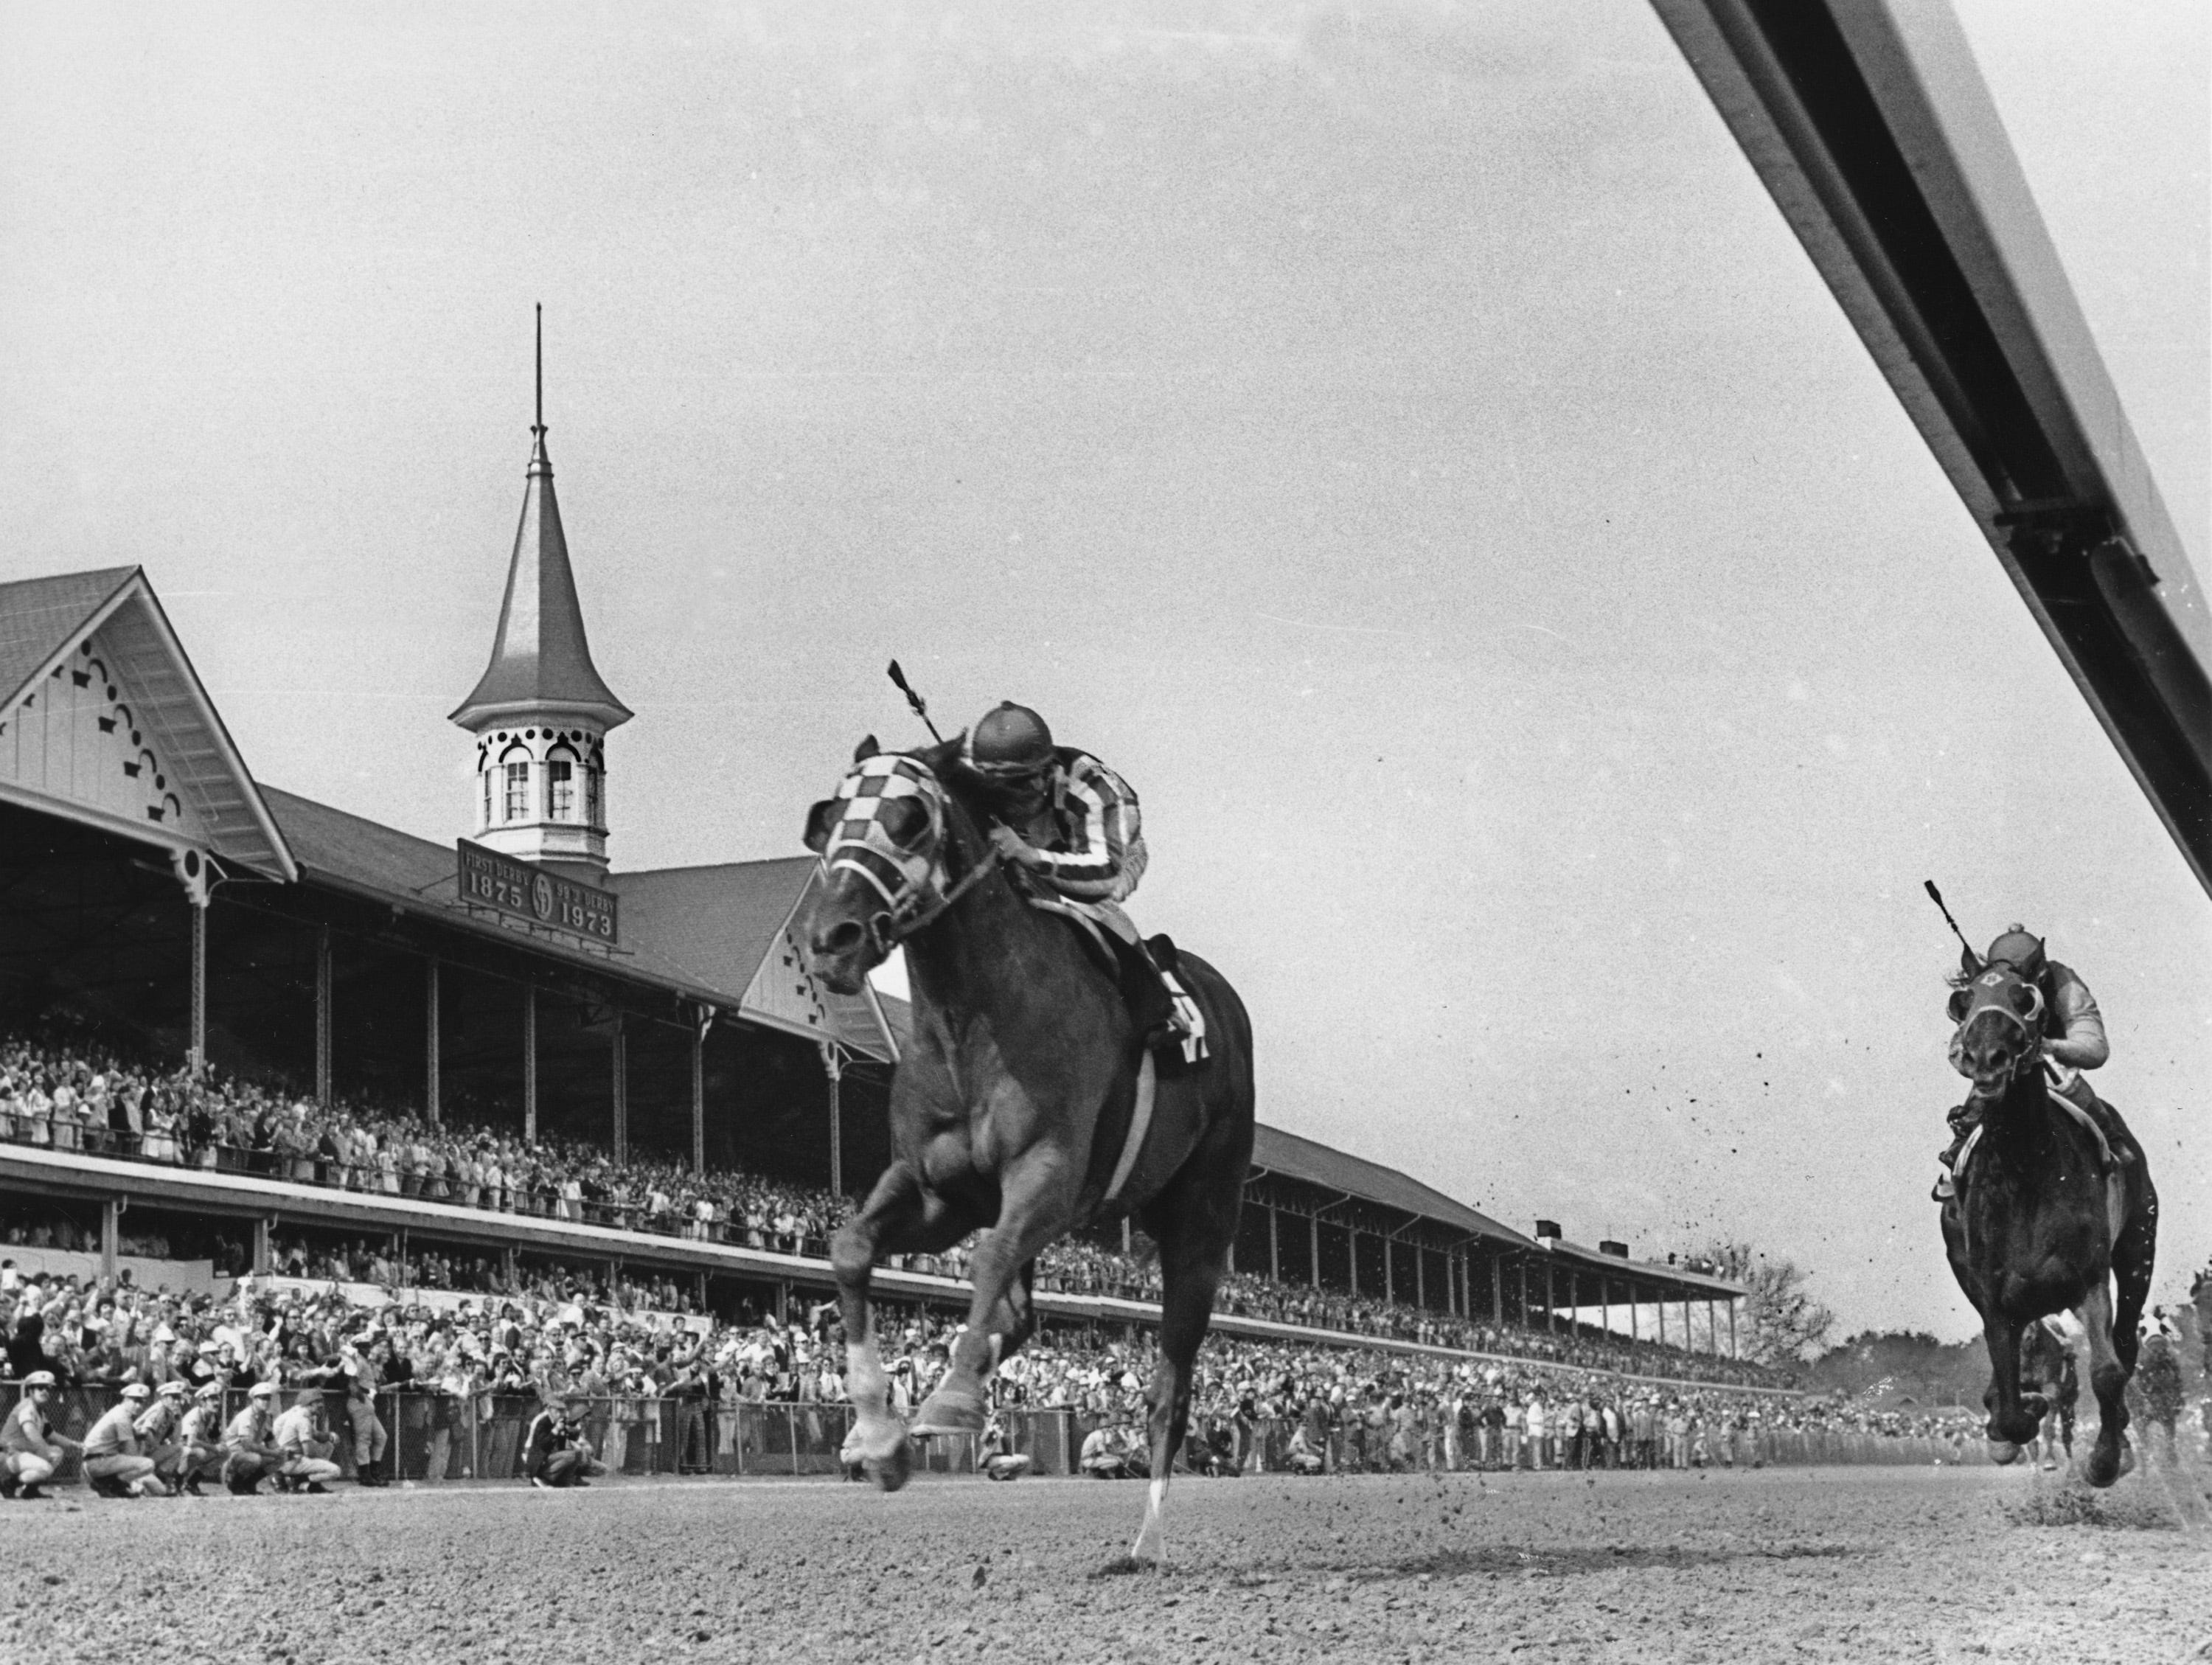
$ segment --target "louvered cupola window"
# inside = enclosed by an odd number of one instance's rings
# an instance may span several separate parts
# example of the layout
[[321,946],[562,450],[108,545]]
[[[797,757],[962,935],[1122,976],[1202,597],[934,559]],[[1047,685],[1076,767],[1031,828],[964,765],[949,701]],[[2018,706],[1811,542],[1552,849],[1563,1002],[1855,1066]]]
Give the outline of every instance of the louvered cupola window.
[[586,798],[586,824],[596,828],[603,825],[603,771],[598,766],[586,764],[585,770]]

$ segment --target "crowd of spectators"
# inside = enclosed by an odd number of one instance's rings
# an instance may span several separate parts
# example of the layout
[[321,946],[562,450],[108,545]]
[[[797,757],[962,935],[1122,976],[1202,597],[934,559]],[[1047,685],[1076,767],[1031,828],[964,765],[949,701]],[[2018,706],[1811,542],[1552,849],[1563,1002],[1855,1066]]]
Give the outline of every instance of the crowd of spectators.
[[[817,1256],[851,1202],[831,1193],[738,1172],[695,1173],[678,1164],[638,1157],[617,1163],[605,1149],[543,1139],[526,1142],[516,1130],[447,1126],[342,1103],[322,1103],[211,1071],[195,1076],[135,1067],[86,1043],[16,1040],[0,1046],[0,1139],[422,1199],[457,1206],[582,1221]],[[1753,1364],[1584,1330],[1560,1334],[1473,1321],[1376,1298],[1281,1284],[1247,1272],[1225,1278],[1216,1310],[1346,1334],[1540,1360],[1555,1366],[1755,1386],[1777,1384],[1775,1375]],[[489,1258],[425,1252],[397,1264],[388,1244],[368,1239],[349,1246],[282,1245],[281,1267],[299,1277],[546,1298],[548,1279],[513,1273]],[[1091,1241],[1066,1239],[1039,1256],[1036,1285],[1043,1291],[1153,1302],[1159,1296],[1158,1262]],[[97,1249],[88,1235],[63,1222],[0,1228],[0,1237],[31,1246]],[[692,1292],[672,1284],[642,1295],[599,1288],[591,1293],[600,1303],[690,1310]],[[965,1273],[965,1249],[900,1258],[892,1265],[958,1278]],[[165,1258],[166,1243],[127,1237],[122,1249]]]
[[[51,1369],[64,1383],[295,1388],[324,1380],[343,1348],[368,1361],[381,1387],[464,1403],[517,1395],[544,1404],[675,1400],[708,1409],[744,1403],[836,1404],[842,1400],[842,1339],[834,1304],[718,1322],[651,1308],[652,1290],[612,1291],[578,1278],[482,1297],[367,1301],[343,1287],[275,1277],[240,1279],[227,1297],[186,1297],[117,1282],[25,1274],[0,1264],[0,1334],[7,1337],[9,1377]],[[1978,1411],[1881,1411],[1861,1402],[1641,1384],[1560,1364],[1462,1359],[1215,1335],[1201,1356],[1194,1395],[1194,1451],[1199,1465],[1361,1470],[1730,1465],[1761,1461],[1780,1437],[1820,1431],[1966,1441],[1978,1437]],[[1139,1444],[1153,1346],[1147,1334],[1060,1327],[1048,1330],[1003,1364],[992,1383],[997,1409],[1073,1410],[1085,1427],[1119,1430],[1125,1445]],[[924,1311],[885,1311],[881,1334],[896,1409],[918,1405],[947,1366],[954,1328]]]

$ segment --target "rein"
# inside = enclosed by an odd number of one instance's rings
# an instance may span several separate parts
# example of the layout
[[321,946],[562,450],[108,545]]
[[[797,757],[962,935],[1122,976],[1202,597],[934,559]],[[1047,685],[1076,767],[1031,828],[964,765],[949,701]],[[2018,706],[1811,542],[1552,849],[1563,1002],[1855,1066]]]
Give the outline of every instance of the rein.
[[1000,859],[996,847],[991,847],[965,876],[932,902],[911,913],[895,916],[886,940],[892,945],[899,945],[926,929],[993,871]]

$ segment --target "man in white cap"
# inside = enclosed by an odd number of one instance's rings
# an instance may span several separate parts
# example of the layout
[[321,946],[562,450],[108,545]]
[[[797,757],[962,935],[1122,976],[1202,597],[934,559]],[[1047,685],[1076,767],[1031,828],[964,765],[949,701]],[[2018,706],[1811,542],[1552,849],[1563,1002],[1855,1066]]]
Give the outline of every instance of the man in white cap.
[[196,1497],[204,1495],[200,1486],[201,1480],[220,1478],[225,1461],[222,1407],[223,1389],[211,1380],[193,1390],[191,1407],[185,1412],[179,1430],[180,1449],[175,1470],[182,1492]]
[[323,1394],[319,1389],[301,1389],[291,1406],[276,1418],[271,1436],[282,1459],[274,1476],[278,1490],[301,1490],[318,1495],[327,1492],[322,1482],[338,1477],[340,1466],[329,1459],[336,1443],[323,1419]]
[[53,1430],[48,1414],[57,1392],[56,1376],[49,1370],[36,1370],[22,1378],[22,1395],[0,1427],[0,1497],[17,1497],[31,1501],[46,1496],[38,1488],[52,1476],[69,1452],[83,1449],[77,1442]]
[[257,1382],[248,1391],[248,1404],[226,1427],[223,1437],[225,1460],[221,1478],[234,1495],[255,1495],[263,1477],[277,1470],[282,1460],[271,1440],[271,1426],[279,1390],[274,1382]]
[[135,1426],[142,1453],[154,1461],[155,1475],[170,1489],[180,1485],[179,1461],[183,1450],[178,1433],[187,1407],[188,1390],[181,1381],[172,1381],[162,1383],[156,1390],[151,1404],[137,1417]]
[[84,1471],[94,1494],[109,1498],[167,1495],[167,1489],[155,1475],[155,1461],[141,1453],[136,1429],[137,1419],[147,1408],[153,1395],[143,1383],[133,1382],[122,1388],[118,1403],[95,1420],[83,1443]]

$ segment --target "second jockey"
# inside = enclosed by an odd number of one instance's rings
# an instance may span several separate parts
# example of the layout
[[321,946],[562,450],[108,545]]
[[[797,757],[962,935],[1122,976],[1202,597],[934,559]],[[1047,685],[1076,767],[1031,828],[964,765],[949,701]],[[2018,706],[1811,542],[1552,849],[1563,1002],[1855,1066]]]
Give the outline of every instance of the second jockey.
[[[2047,957],[2045,941],[2016,923],[1992,942],[1984,958],[1984,967],[2004,966],[2036,987],[2043,997],[2043,1060],[2052,1079],[2052,1090],[2088,1114],[2103,1130],[2116,1162],[2124,1164],[2133,1158],[2134,1150],[2116,1119],[2084,1079],[2081,1072],[2100,1067],[2110,1058],[2110,1046],[2098,1004],[2077,971]],[[1965,1140],[1979,1122],[1986,1103],[1971,1093],[1948,1116],[1954,1140],[1939,1158],[1943,1168],[1933,1194],[1938,1201],[1954,1195],[1954,1165]],[[1960,1031],[1951,1039],[1949,1056],[1954,1067],[1966,1075]]]
[[1182,1039],[1186,1030],[1162,971],[1121,905],[1137,888],[1148,864],[1138,797],[1128,783],[1098,759],[1076,748],[1055,745],[1045,720],[1030,708],[1003,702],[979,720],[964,744],[963,761],[981,783],[997,820],[988,833],[997,854],[1042,887],[1102,926],[1116,942],[1123,992],[1147,1048]]

